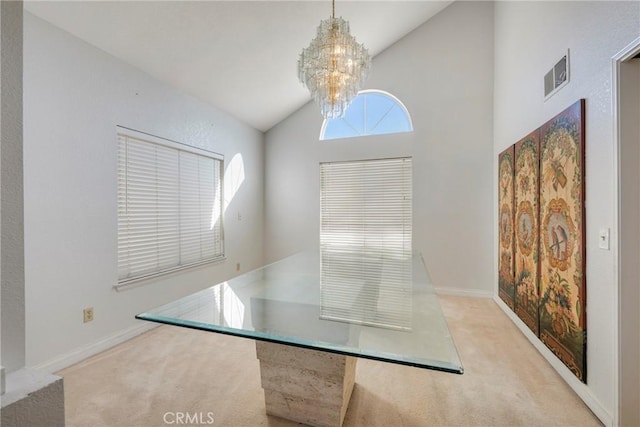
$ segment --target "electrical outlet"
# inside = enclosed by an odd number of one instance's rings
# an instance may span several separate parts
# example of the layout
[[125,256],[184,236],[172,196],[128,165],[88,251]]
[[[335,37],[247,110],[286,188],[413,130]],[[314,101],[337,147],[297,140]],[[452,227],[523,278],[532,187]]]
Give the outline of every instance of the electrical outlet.
[[240,271],[240,263],[237,263],[236,266],[236,271]]
[[83,311],[83,322],[85,323],[90,322],[94,320],[94,311],[93,307],[88,307],[90,308],[85,308]]

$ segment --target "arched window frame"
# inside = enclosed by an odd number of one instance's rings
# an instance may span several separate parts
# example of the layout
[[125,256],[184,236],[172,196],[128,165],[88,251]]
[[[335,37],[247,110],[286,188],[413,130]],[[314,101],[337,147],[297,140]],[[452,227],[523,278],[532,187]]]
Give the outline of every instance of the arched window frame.
[[[390,93],[382,90],[376,89],[366,89],[358,92],[358,96],[374,93],[384,96],[392,100],[395,104],[401,108],[409,124],[409,130],[396,132],[384,133],[387,134],[402,133],[411,132],[414,130],[411,116],[408,110],[404,104],[397,97]],[[360,135],[356,136],[348,136],[326,139],[325,138],[325,132],[330,119],[324,119],[321,129],[319,139],[320,141],[338,139],[343,139],[358,137],[364,137],[374,135],[381,135],[376,133]]]

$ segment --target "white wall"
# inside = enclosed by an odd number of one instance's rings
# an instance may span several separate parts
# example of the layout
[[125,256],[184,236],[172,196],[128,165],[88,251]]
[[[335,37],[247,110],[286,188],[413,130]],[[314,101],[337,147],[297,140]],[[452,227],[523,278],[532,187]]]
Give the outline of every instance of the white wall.
[[[499,152],[536,128],[580,98],[586,98],[586,175],[587,303],[586,307],[588,342],[587,346],[588,384],[579,383],[562,365],[558,367],[573,388],[578,392],[605,424],[611,424],[614,412],[615,378],[615,364],[614,335],[617,312],[615,305],[616,271],[615,252],[598,249],[598,233],[601,228],[612,228],[615,222],[616,190],[614,182],[614,152],[612,106],[612,57],[640,33],[640,3],[636,2],[495,2],[495,28],[494,165],[494,177],[497,177],[497,157]],[[545,103],[543,99],[543,75],[565,52],[570,49],[570,83]],[[616,248],[617,236],[612,232],[611,247]],[[494,231],[494,247],[497,248],[497,231]],[[497,211],[494,206],[494,224],[497,224]]]
[[422,252],[436,287],[467,294],[489,294],[493,293],[492,202],[494,184],[492,174],[493,14],[493,4],[481,2],[456,2],[410,34],[374,58],[370,77],[365,87],[385,90],[398,97],[410,111],[415,129],[413,133],[327,141],[318,141],[322,118],[316,105],[311,102],[266,133],[265,232],[265,259],[271,261],[319,243],[319,162],[413,155],[414,181],[414,248]]
[[[55,369],[127,336],[145,322],[134,320],[135,314],[235,275],[236,262],[240,262],[243,271],[262,265],[263,207],[263,134],[224,113],[168,87],[103,52],[25,12],[24,93],[24,187],[25,195],[26,341],[27,365]],[[242,155],[245,179],[229,206],[225,219],[226,262],[165,277],[149,284],[118,293],[112,288],[117,279],[116,202],[116,124],[223,153],[227,165],[238,152]],[[82,309],[90,306],[95,308],[95,321],[82,324]]]

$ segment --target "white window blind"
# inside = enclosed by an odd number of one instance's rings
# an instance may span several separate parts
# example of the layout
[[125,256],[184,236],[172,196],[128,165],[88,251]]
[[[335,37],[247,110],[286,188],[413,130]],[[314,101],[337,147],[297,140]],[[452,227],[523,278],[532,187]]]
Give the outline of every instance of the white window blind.
[[320,242],[322,247],[350,247],[368,251],[412,252],[412,158],[388,159],[347,162],[324,163],[320,165],[321,179],[321,221]]
[[321,255],[321,318],[406,330],[411,328],[411,297],[412,279],[411,275],[412,237],[412,158],[391,159],[321,164],[321,220],[320,233]]
[[129,130],[118,132],[118,284],[122,285],[135,280],[218,259],[224,257],[222,214],[222,157],[207,151]]

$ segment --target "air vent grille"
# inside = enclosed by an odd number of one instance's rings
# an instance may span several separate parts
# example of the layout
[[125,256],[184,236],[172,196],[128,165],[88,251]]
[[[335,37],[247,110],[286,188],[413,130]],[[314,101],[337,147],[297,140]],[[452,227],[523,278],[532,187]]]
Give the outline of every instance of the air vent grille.
[[549,98],[563,87],[569,82],[569,52],[567,49],[567,53],[561,57],[557,63],[544,75],[544,86],[545,100]]

